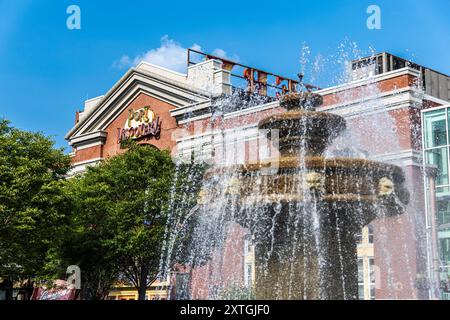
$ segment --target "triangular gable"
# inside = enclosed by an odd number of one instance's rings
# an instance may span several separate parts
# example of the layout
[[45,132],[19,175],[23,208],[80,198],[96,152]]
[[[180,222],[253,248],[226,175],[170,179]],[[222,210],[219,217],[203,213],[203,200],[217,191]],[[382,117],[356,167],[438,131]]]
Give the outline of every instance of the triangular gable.
[[78,124],[66,135],[66,139],[70,141],[78,140],[90,136],[101,136],[101,132],[119,115],[124,112],[128,105],[138,96],[143,93],[174,106],[175,108],[182,107],[192,104],[209,101],[209,95],[207,92],[191,86],[145,70],[137,69],[133,68],[128,71],[105,96],[97,106],[88,112]]

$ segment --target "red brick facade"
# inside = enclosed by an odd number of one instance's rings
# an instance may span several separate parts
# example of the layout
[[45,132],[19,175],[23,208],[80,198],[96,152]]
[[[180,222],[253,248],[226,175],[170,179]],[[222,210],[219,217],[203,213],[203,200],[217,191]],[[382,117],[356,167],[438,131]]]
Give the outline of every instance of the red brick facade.
[[106,141],[104,145],[99,145],[75,151],[75,155],[72,159],[72,163],[74,164],[97,158],[108,158],[125,152],[117,141],[118,131],[116,129],[123,128],[128,118],[130,109],[137,111],[149,105],[156,116],[160,118],[161,124],[161,136],[159,140],[152,137],[140,139],[137,143],[142,144],[150,144],[161,150],[166,149],[171,151],[175,148],[176,143],[171,137],[177,129],[177,121],[170,115],[170,111],[175,107],[165,102],[161,101],[141,92],[106,129],[107,135]]
[[[424,298],[426,294],[415,289],[416,275],[425,271],[423,242],[424,234],[424,198],[422,174],[419,165],[407,165],[404,169],[411,196],[411,201],[406,214],[395,218],[380,219],[374,223],[375,231],[375,263],[380,269],[380,283],[376,293],[377,298],[400,298],[405,299]],[[412,106],[406,106],[390,110],[388,113],[394,127],[390,134],[381,135],[376,124],[377,116],[362,113],[360,117],[352,117],[347,123],[360,138],[361,147],[370,151],[371,155],[380,155],[392,153],[407,152],[414,150],[420,151],[420,108],[435,106],[435,102],[427,102],[417,108]],[[108,158],[124,152],[117,142],[117,129],[123,127],[127,119],[129,109],[138,110],[148,105],[162,121],[162,131],[160,141],[153,138],[140,140],[139,143],[149,143],[160,149],[168,149],[175,153],[177,131],[180,127],[170,113],[174,106],[145,94],[141,92],[106,129],[107,137],[104,144],[76,151],[72,160],[74,164],[97,158]],[[231,235],[232,241],[228,241],[221,257],[216,257],[213,262],[193,272],[192,298],[204,298],[208,296],[208,285],[235,282],[243,283],[243,230],[236,228]],[[268,115],[281,112],[281,107],[266,110],[225,120],[221,124],[219,119],[213,123],[208,119],[193,121],[185,128],[191,134],[199,134],[207,130],[237,128],[254,124]],[[324,109],[328,110],[330,106],[364,98],[367,92],[363,86],[324,95]],[[380,92],[386,92],[416,86],[417,78],[409,74],[405,74],[383,80],[377,84]],[[258,147],[257,141],[245,142],[245,160],[255,159]],[[221,279],[215,279],[216,283],[206,282],[212,269],[217,267],[226,269],[220,269]],[[226,259],[226,264],[216,264],[217,259]],[[393,135],[397,138],[396,142],[392,141]],[[376,235],[382,235],[382,239]]]

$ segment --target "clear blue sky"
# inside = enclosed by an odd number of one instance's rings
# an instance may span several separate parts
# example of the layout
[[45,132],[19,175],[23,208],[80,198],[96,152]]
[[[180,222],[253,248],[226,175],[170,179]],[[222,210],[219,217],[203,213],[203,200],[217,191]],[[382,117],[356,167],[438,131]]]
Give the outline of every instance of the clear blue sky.
[[[165,50],[151,51],[165,45],[187,48],[197,44],[205,51],[211,52],[219,48],[225,51],[229,57],[238,57],[241,62],[288,76],[294,76],[299,70],[303,42],[311,49],[310,62],[320,55],[328,61],[342,57],[349,51],[347,44],[354,41],[362,52],[372,47],[377,51],[388,51],[450,75],[450,0],[400,0],[278,1],[257,1],[253,2],[228,0],[222,1],[158,1],[130,0],[126,1],[86,0],[0,0],[0,116],[11,120],[14,126],[53,135],[59,146],[67,147],[64,136],[73,124],[75,111],[81,109],[84,100],[103,94],[118,80],[132,61],[147,52],[162,56]],[[82,30],[68,30],[66,26],[66,9],[73,3],[81,8]],[[382,30],[370,30],[366,27],[367,7],[373,3],[381,8]],[[327,74],[323,72],[314,79],[322,86],[327,85]],[[342,56],[337,46],[347,43]],[[161,38],[166,34],[169,38],[162,45]]]

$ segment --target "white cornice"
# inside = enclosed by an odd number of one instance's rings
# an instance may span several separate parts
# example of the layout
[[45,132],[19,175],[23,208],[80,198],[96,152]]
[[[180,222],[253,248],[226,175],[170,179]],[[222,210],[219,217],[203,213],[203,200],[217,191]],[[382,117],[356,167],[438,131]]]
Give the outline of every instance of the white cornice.
[[100,96],[95,97],[85,100],[85,104],[89,104],[90,103],[104,98],[104,95],[100,95]]
[[404,75],[410,75],[418,77],[421,75],[419,71],[409,67],[403,68],[384,73],[367,78],[350,82],[344,84],[331,87],[316,91],[316,93],[324,96],[336,93],[358,87],[374,84],[379,82],[385,80],[397,77]]
[[102,140],[98,139],[100,140],[89,142],[84,142],[77,144],[76,145],[76,150],[78,151],[90,148],[97,146],[102,145],[106,142],[105,141],[103,138]]
[[170,112],[173,117],[180,116],[184,115],[184,114],[192,112],[209,108],[211,105],[211,100],[208,100],[204,101],[198,102],[184,106],[179,107],[170,111]]
[[423,97],[424,100],[426,100],[437,103],[441,105],[445,105],[449,103],[450,102],[442,99],[440,99],[435,97],[427,94],[424,94]]
[[85,172],[87,167],[96,165],[100,163],[105,159],[103,158],[94,158],[96,159],[92,159],[85,161],[80,162],[73,164],[71,168],[67,174],[67,178],[71,178],[78,174],[81,174]]
[[86,134],[75,137],[70,140],[69,144],[74,147],[77,148],[84,145],[89,144],[103,144],[106,140],[107,136],[107,132],[99,131],[95,132],[90,132]]
[[[223,130],[209,130],[204,132],[183,137],[176,139],[177,143],[189,141],[194,141],[196,144],[195,140],[201,140],[207,138],[216,137],[220,137],[223,135],[228,135],[232,134],[241,135],[248,135],[248,130],[254,130],[258,131],[257,123],[249,124],[244,126],[240,126],[235,128],[231,128]],[[256,134],[252,133],[249,135],[253,136]]]
[[[422,92],[412,87],[407,87],[390,91],[380,92],[370,96],[365,96],[362,98],[351,100],[336,104],[324,106],[317,109],[320,111],[328,111],[350,118],[356,116],[379,113],[388,110],[392,110],[410,107],[419,107],[422,103]],[[378,101],[375,106],[363,108],[363,104],[374,101]]]
[[262,112],[263,111],[276,108],[277,107],[279,107],[279,101],[274,101],[272,102],[252,107],[237,111],[228,113],[224,115],[224,119],[230,119],[254,113]]
[[99,158],[95,158],[84,161],[78,162],[73,164],[72,166],[74,167],[78,166],[85,165],[93,163],[98,163],[96,162],[102,161],[105,159],[100,157]]
[[389,153],[372,156],[369,158],[376,161],[392,163],[402,166],[406,166],[410,165],[417,166],[421,167],[423,165],[422,160],[422,152],[417,150],[411,149],[406,150],[402,150],[398,152]]
[[187,119],[183,119],[178,121],[178,122],[180,125],[187,124],[191,123],[191,122],[208,119],[212,117],[212,113],[207,113],[205,114],[193,117],[191,117]]

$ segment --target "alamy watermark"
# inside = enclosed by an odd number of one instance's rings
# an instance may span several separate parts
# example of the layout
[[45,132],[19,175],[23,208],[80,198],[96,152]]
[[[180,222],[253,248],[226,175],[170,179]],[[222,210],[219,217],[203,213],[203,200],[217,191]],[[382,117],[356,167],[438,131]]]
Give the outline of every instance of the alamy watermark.
[[368,29],[371,30],[380,30],[381,28],[381,8],[377,5],[370,5],[367,9],[366,11],[369,16],[366,23]]
[[69,30],[80,30],[81,28],[81,10],[79,6],[77,5],[70,5],[69,7],[68,5],[66,12],[69,16],[68,16],[66,21],[66,25]]

